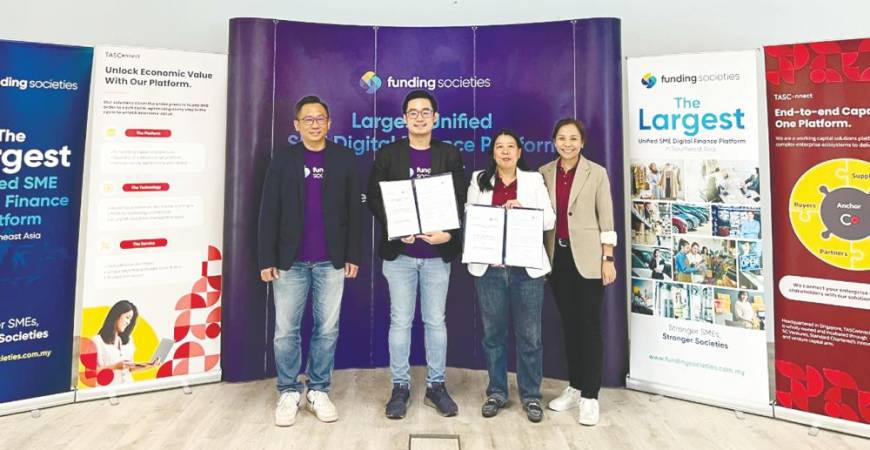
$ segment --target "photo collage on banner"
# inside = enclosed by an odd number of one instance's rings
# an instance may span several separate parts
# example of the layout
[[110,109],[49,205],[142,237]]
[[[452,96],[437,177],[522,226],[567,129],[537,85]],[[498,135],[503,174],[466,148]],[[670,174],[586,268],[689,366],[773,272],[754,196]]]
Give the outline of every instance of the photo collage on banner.
[[771,184],[775,256],[774,286],[777,315],[775,323],[777,416],[802,422],[823,423],[834,429],[870,436],[870,280],[870,214],[870,115],[870,38],[765,47],[765,54],[771,170],[778,174]]
[[82,239],[84,267],[80,289],[81,313],[79,322],[80,356],[76,364],[78,397],[83,399],[131,392],[159,386],[166,387],[170,377],[197,377],[202,381],[220,381],[221,280],[226,92],[226,55],[129,48],[99,47],[95,49],[93,94],[89,140],[89,173],[85,189]]
[[72,360],[76,270],[81,184],[84,159],[88,103],[93,52],[91,48],[19,42],[0,41],[0,415],[73,401],[69,383],[69,368]]
[[[631,378],[667,386],[694,396],[716,398],[720,401],[762,410],[768,401],[765,321],[768,311],[763,272],[766,257],[763,253],[761,178],[759,157],[758,98],[755,51],[635,58],[628,60],[629,106],[629,178],[631,261]],[[672,381],[677,374],[686,381],[675,386]]]

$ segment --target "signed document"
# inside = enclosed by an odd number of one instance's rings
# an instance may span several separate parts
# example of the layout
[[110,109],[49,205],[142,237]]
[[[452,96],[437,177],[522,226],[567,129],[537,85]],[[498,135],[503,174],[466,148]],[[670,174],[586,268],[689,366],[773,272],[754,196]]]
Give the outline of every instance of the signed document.
[[399,239],[406,236],[419,234],[420,230],[412,180],[401,180],[397,181],[384,181],[379,183],[381,190],[387,225],[388,239]]
[[436,231],[446,231],[460,228],[452,175],[448,173],[414,180],[421,233],[426,233]]
[[462,263],[474,263],[499,265],[503,263],[505,219],[505,209],[498,206],[468,204],[465,211],[465,230],[462,259]]
[[505,254],[504,259],[504,265],[539,269],[543,268],[543,248],[544,214],[542,209],[522,208],[512,208],[506,210]]

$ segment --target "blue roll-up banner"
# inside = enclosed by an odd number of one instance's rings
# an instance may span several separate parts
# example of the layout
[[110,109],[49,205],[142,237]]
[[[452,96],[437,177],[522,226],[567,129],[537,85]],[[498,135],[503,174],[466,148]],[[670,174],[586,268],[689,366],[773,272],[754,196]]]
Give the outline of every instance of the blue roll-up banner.
[[70,387],[75,299],[76,265],[83,163],[93,48],[0,41],[0,414],[9,413],[70,402],[74,398]]

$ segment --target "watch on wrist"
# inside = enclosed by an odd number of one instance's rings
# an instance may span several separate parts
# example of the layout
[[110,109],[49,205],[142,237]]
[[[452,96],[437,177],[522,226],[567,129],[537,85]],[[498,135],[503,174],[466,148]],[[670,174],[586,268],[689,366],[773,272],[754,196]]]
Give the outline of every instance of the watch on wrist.
[[605,262],[614,262],[614,257],[610,255],[603,255],[602,257],[602,261]]

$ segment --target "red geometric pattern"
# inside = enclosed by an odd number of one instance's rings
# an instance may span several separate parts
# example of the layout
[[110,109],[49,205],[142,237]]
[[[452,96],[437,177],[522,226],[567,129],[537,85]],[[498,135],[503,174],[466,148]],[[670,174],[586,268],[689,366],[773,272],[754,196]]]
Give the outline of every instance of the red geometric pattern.
[[216,368],[220,362],[219,347],[213,342],[221,336],[221,308],[220,303],[222,282],[221,267],[222,257],[220,251],[215,246],[208,246],[207,259],[201,263],[201,276],[192,284],[190,292],[182,295],[177,302],[175,309],[178,313],[174,325],[174,338],[177,344],[174,353],[158,369],[157,378],[205,372]]
[[90,387],[96,387],[98,383],[97,362],[98,358],[96,345],[90,338],[80,338],[80,353],[79,358],[84,370],[79,372],[79,380],[87,386]]
[[774,85],[787,84],[795,84],[798,72],[807,67],[810,68],[808,75],[810,81],[817,84],[841,83],[846,80],[855,81],[870,81],[870,64],[867,57],[870,52],[870,38],[859,41],[856,49],[843,49],[839,42],[826,42],[807,44],[786,45],[765,47],[765,54],[768,60],[766,75],[767,81]]
[[110,369],[104,369],[98,372],[98,358],[96,344],[89,338],[82,337],[80,340],[80,352],[79,359],[84,369],[79,372],[79,381],[89,387],[105,386],[111,384],[114,379],[115,375],[114,371]]
[[860,390],[853,376],[846,372],[840,370],[825,368],[821,370],[809,365],[802,366],[790,361],[776,360],[775,365],[777,373],[786,379],[787,383],[777,382],[776,399],[779,405],[804,411],[811,411],[810,404],[814,400],[823,400],[823,409],[825,414],[832,417],[853,421],[870,423],[870,391]]

